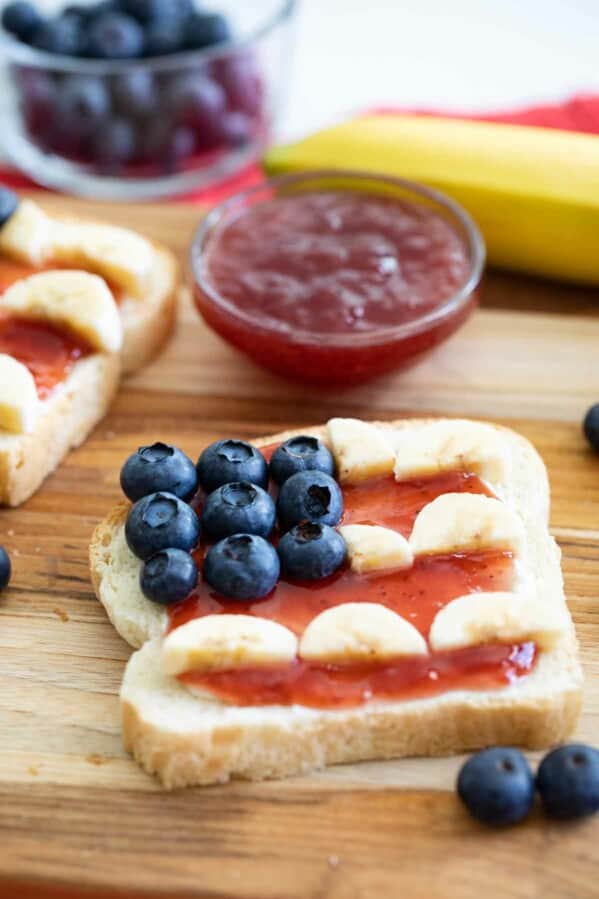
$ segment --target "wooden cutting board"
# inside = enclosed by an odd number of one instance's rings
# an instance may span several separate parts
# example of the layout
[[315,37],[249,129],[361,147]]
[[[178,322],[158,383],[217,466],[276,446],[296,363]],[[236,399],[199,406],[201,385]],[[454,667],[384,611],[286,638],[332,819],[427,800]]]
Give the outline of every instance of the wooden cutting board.
[[[599,460],[586,448],[579,424],[586,407],[599,399],[599,299],[596,292],[495,274],[488,276],[483,306],[457,336],[414,370],[350,392],[331,394],[291,386],[258,370],[205,329],[189,305],[182,307],[177,335],[157,363],[124,384],[110,415],[22,509],[0,511],[0,540],[12,554],[15,576],[0,600],[0,897],[112,896],[193,897],[228,899],[437,899],[480,899],[481,895],[519,899],[585,899],[597,896],[599,819],[568,826],[550,823],[537,812],[523,825],[505,832],[489,832],[469,820],[452,791],[459,760],[411,760],[346,766],[282,782],[243,784],[166,793],[128,758],[120,743],[117,692],[129,649],[115,633],[93,595],[87,572],[87,543],[93,527],[119,496],[118,472],[124,458],[140,444],[163,438],[195,457],[206,443],[223,436],[250,437],[326,420],[332,414],[390,418],[404,414],[455,414],[485,417],[512,425],[535,443],[548,464],[553,492],[552,530],[562,545],[567,592],[581,642],[587,681],[578,738],[599,742]],[[118,207],[47,198],[47,207],[125,223],[176,248],[182,259],[200,212],[189,205]]]

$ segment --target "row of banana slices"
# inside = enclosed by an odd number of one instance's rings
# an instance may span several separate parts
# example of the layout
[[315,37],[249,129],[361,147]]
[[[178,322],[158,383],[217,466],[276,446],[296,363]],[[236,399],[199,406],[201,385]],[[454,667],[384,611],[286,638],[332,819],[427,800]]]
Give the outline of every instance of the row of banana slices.
[[[122,325],[117,306],[105,278],[132,297],[142,297],[153,265],[152,248],[147,240],[125,229],[106,225],[64,222],[51,218],[33,202],[22,199],[13,215],[0,230],[0,255],[36,267],[49,264],[74,266],[75,270],[56,270],[44,271],[16,282],[0,298],[0,310],[12,315],[50,323],[79,335],[98,353],[118,353],[122,343]],[[31,433],[35,428],[41,406],[32,374],[26,366],[9,355],[0,354],[0,430],[18,434]],[[79,266],[87,270],[76,270]]]
[[[290,630],[277,622],[247,615],[211,615],[189,622],[167,635],[162,648],[163,671],[171,676],[188,672],[209,673],[235,668],[288,664],[298,657],[312,663],[345,664],[378,663],[494,642],[518,642],[532,639],[542,650],[552,647],[566,625],[564,609],[537,600],[526,575],[526,537],[523,524],[516,512],[504,502],[484,495],[451,493],[442,495],[425,506],[416,518],[409,540],[391,529],[367,525],[349,525],[339,528],[347,544],[351,567],[359,573],[408,568],[417,556],[493,549],[513,552],[517,560],[513,592],[474,593],[456,598],[437,613],[426,640],[410,622],[384,605],[369,602],[345,603],[326,609],[312,620],[299,638]],[[371,424],[351,419],[332,419],[328,425],[328,437],[342,483],[356,483],[394,472],[397,481],[454,470],[476,472],[496,489],[508,480],[510,459],[499,432],[486,425],[460,421],[442,421],[407,430],[394,437]]]

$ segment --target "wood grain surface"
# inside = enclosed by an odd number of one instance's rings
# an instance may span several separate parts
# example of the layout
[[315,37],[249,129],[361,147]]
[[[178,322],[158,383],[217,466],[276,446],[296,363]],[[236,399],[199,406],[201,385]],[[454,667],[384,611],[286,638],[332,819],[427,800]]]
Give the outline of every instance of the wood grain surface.
[[[525,824],[505,832],[490,832],[472,822],[459,806],[452,789],[460,759],[413,760],[345,766],[282,782],[243,784],[166,793],[128,758],[120,742],[117,694],[129,647],[117,636],[94,597],[87,572],[87,543],[93,527],[119,496],[118,473],[123,459],[140,444],[159,438],[176,443],[194,457],[207,442],[222,436],[250,437],[326,420],[332,413],[389,418],[404,414],[461,414],[498,420],[518,429],[536,445],[548,464],[553,494],[552,528],[562,547],[567,593],[581,643],[586,682],[584,710],[577,736],[595,744],[599,739],[599,460],[584,446],[579,423],[586,406],[599,399],[599,303],[597,292],[490,273],[482,307],[458,335],[412,371],[343,394],[300,389],[261,372],[205,329],[189,305],[182,307],[177,336],[156,363],[124,384],[110,415],[22,509],[0,511],[0,540],[13,555],[14,573],[10,588],[0,597],[0,897],[49,899],[108,896],[221,899],[416,899],[502,897],[520,899],[590,899],[599,895],[599,820],[559,826],[536,812]],[[75,210],[129,224],[184,253],[200,212],[186,205],[120,207],[44,198],[48,208]]]

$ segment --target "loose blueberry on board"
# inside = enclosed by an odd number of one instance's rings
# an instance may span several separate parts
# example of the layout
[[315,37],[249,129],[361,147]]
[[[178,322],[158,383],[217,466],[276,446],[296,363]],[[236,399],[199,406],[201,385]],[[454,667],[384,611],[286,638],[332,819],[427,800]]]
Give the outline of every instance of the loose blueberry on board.
[[230,29],[225,17],[218,13],[209,13],[195,12],[190,17],[185,26],[185,44],[190,49],[199,49],[228,41],[231,37]]
[[153,555],[143,563],[140,574],[140,584],[143,594],[152,601],[163,605],[167,605],[180,601],[189,595],[196,586],[198,577],[198,568],[192,556],[183,550],[172,548],[167,548]]
[[42,23],[42,17],[34,5],[24,0],[16,0],[4,6],[1,19],[2,25],[7,31],[23,41],[28,41],[36,30]]
[[302,522],[315,522],[332,526],[337,525],[343,513],[343,497],[340,487],[330,475],[320,471],[303,471],[293,475],[284,482],[281,488],[277,505],[279,523],[283,529],[287,530]]
[[121,487],[126,496],[134,502],[146,495],[160,491],[171,493],[183,500],[189,500],[197,490],[197,473],[193,463],[179,448],[158,442],[150,446],[141,447],[127,459],[121,471],[120,478]]
[[191,550],[198,544],[200,533],[199,519],[191,507],[173,494],[166,492],[156,492],[141,498],[130,509],[125,526],[125,535],[128,546],[137,557],[144,560],[163,549],[172,548]]
[[309,522],[295,526],[282,537],[277,548],[283,575],[293,579],[310,580],[325,578],[331,575],[343,565],[347,552],[345,542],[336,530],[326,525]]
[[270,593],[277,583],[280,572],[279,558],[271,543],[259,536],[248,534],[235,534],[222,540],[211,547],[205,558],[204,567],[204,577],[211,587],[223,597],[244,601],[258,599]]
[[599,812],[599,750],[583,744],[571,744],[557,748],[546,755],[540,764],[537,775],[537,786],[546,812],[552,817],[564,820],[580,818]]
[[324,444],[315,437],[302,435],[288,439],[277,448],[271,457],[270,466],[270,474],[274,481],[280,485],[290,477],[300,471],[317,470],[332,476],[335,470],[335,464],[332,454]]
[[274,502],[267,492],[258,486],[246,481],[228,483],[218,488],[209,495],[202,510],[202,523],[203,533],[213,539],[218,540],[237,533],[248,533],[268,537],[274,528],[276,517],[276,510]]
[[197,464],[197,468],[200,484],[206,493],[211,493],[218,487],[231,482],[248,481],[265,489],[268,483],[268,467],[266,461],[261,453],[249,443],[239,440],[229,439],[215,442],[206,448],[201,454]]
[[590,408],[586,414],[583,425],[584,433],[589,443],[595,452],[599,453],[599,402]]
[[93,152],[94,158],[100,169],[107,173],[115,173],[132,160],[137,150],[137,138],[134,126],[127,119],[116,117],[111,119],[100,128],[94,137],[93,146]]
[[7,222],[17,209],[19,202],[18,196],[12,191],[7,188],[0,186],[0,227],[4,225]]
[[87,55],[93,58],[104,59],[129,59],[141,56],[144,44],[144,37],[142,29],[136,20],[129,16],[116,12],[102,15],[92,21],[87,36]]
[[481,822],[490,826],[503,827],[514,824],[524,819],[531,809],[534,801],[534,780],[528,761],[518,749],[503,747],[494,747],[477,753],[467,760],[459,772],[457,784],[458,795],[472,816]]
[[0,591],[4,590],[10,581],[11,573],[11,563],[9,555],[3,546],[0,546]]

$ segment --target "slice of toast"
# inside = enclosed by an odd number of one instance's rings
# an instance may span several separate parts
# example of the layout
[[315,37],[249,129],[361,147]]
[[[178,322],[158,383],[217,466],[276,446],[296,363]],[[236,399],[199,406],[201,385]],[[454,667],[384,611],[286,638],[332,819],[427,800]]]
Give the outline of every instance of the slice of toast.
[[[180,277],[179,267],[173,254],[163,246],[125,229],[68,217],[50,216],[33,201],[22,199],[11,219],[0,229],[0,265],[3,257],[33,266],[53,266],[87,270],[105,277],[115,289],[123,328],[122,371],[125,375],[133,373],[147,364],[156,356],[172,332],[175,323]],[[102,258],[106,240],[117,245],[123,241],[131,244],[118,252],[117,265],[112,266],[108,251],[104,262]]]
[[[166,787],[223,782],[233,777],[256,779],[281,777],[334,763],[412,755],[444,755],[499,743],[512,743],[535,749],[563,739],[574,727],[580,708],[582,678],[573,626],[566,609],[558,548],[548,531],[549,491],[545,466],[528,441],[506,428],[455,421],[450,429],[462,429],[467,446],[455,451],[447,434],[435,431],[438,448],[435,465],[443,458],[470,470],[476,470],[478,449],[481,475],[487,475],[494,493],[516,513],[523,526],[526,584],[547,607],[549,619],[558,611],[563,621],[550,647],[543,649],[532,671],[508,686],[490,690],[451,690],[431,697],[402,700],[371,700],[356,708],[330,710],[296,705],[234,706],[208,693],[188,690],[177,678],[163,673],[161,659],[168,613],[145,599],[139,587],[140,564],[125,544],[123,528],[128,506],[122,503],[96,528],[90,550],[91,573],[96,592],[120,634],[139,650],[129,659],[121,691],[122,724],[125,744],[146,771],[157,774]],[[412,437],[427,434],[431,421],[404,420],[376,425],[400,459],[407,460],[416,445]],[[295,434],[310,433],[328,439],[324,427],[281,434],[255,441],[257,447],[279,442]],[[355,468],[360,454],[354,453],[350,461]]]

